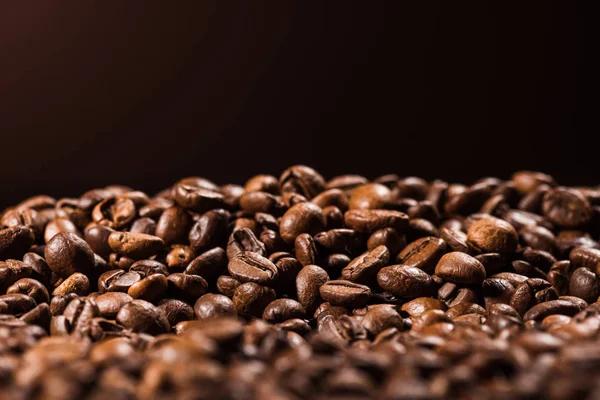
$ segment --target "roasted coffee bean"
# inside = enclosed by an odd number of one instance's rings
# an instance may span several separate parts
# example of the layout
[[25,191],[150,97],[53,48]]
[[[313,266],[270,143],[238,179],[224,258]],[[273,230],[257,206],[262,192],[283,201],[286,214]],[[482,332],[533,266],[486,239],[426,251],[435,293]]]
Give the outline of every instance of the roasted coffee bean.
[[275,299],[275,292],[273,289],[251,282],[247,282],[236,288],[232,301],[238,314],[243,315],[247,315],[257,317],[261,317],[267,305]]
[[368,301],[371,294],[371,290],[368,286],[362,285],[346,280],[331,280],[320,286],[319,292],[322,299],[332,304],[352,308],[357,308],[365,305]]
[[227,256],[225,252],[222,248],[217,247],[201,254],[190,262],[184,271],[186,274],[199,275],[206,279],[211,279],[224,272],[227,266]]
[[477,295],[472,289],[468,288],[461,288],[457,290],[455,297],[451,299],[451,300],[447,302],[448,307],[453,307],[463,302],[474,303],[478,301]]
[[243,283],[248,282],[252,282],[264,285],[271,285],[278,279],[278,270],[275,264],[259,254],[251,252],[245,252],[229,261],[228,270],[232,277]]
[[202,320],[210,318],[214,318],[232,316],[236,316],[236,307],[233,302],[229,297],[217,294],[208,293],[198,298],[194,306],[195,315],[197,319]]
[[549,282],[541,279],[533,278],[526,281],[520,284],[517,287],[511,297],[509,305],[513,307],[521,316],[533,306],[544,302],[558,299],[558,294]]
[[600,250],[592,248],[574,248],[570,253],[569,258],[570,260],[576,268],[583,267],[593,271],[596,271],[597,266],[600,262]]
[[392,228],[401,231],[407,229],[409,224],[409,217],[404,213],[392,210],[374,209],[358,209],[345,212],[344,219],[346,225],[358,232],[366,232],[371,233],[383,228]]
[[511,253],[516,250],[518,243],[518,235],[514,228],[508,223],[500,219],[492,218],[487,218],[476,222],[468,229],[468,244],[481,253]]
[[277,231],[268,229],[261,232],[259,239],[265,246],[267,253],[274,253],[280,251],[285,250],[286,246],[285,242],[283,240]]
[[556,314],[570,316],[574,315],[581,310],[579,306],[568,300],[559,299],[538,304],[534,306],[522,316],[524,321],[532,320],[541,321],[547,316]]
[[584,267],[575,270],[570,277],[569,286],[569,295],[578,297],[589,303],[594,303],[600,294],[600,281],[595,273]]
[[177,184],[173,190],[173,196],[175,201],[179,206],[199,213],[203,213],[212,209],[224,208],[225,204],[224,196],[215,190],[183,184]]
[[135,299],[141,299],[152,303],[156,303],[163,298],[167,290],[168,284],[167,278],[161,274],[152,274],[134,283],[128,288],[127,293],[130,296]]
[[296,275],[296,282],[297,299],[309,315],[313,314],[321,300],[319,291],[321,286],[325,284],[329,280],[329,276],[325,270],[315,265],[304,266]]
[[227,212],[223,210],[212,210],[203,214],[196,222],[189,231],[189,235],[188,236],[190,244],[197,252],[203,252],[215,247],[224,245],[227,235],[227,227],[229,216]]
[[353,191],[349,201],[349,209],[383,209],[392,203],[392,192],[384,185],[377,183],[369,183],[355,188]]
[[112,268],[126,270],[130,268],[135,262],[135,260],[131,258],[115,253],[111,253],[108,259],[108,265]]
[[231,298],[235,291],[235,289],[242,283],[236,279],[226,275],[221,275],[217,280],[217,285],[216,283],[217,288],[220,292],[226,296]]
[[54,290],[52,294],[54,296],[63,296],[70,293],[74,293],[80,296],[86,296],[90,291],[90,283],[88,277],[82,273],[76,272],[67,278],[58,286]]
[[343,228],[344,224],[344,215],[342,211],[338,208],[334,206],[331,206],[323,208],[323,215],[325,219],[325,225],[327,230]]
[[112,252],[112,250],[108,243],[108,238],[110,234],[115,231],[112,228],[95,223],[90,223],[92,224],[87,225],[84,231],[84,238],[94,252],[102,257],[107,258]]
[[323,209],[327,207],[334,206],[343,211],[348,210],[348,198],[346,194],[342,190],[338,189],[330,189],[325,191],[314,197],[311,201]]
[[397,231],[392,228],[385,228],[376,231],[370,236],[367,242],[367,249],[372,250],[379,246],[385,246],[388,250],[390,254],[390,258],[395,258],[399,252],[403,250],[406,246],[406,240],[405,236],[397,233]]
[[122,306],[134,299],[126,293],[118,292],[109,292],[98,296],[94,299],[96,304],[98,308],[99,316],[110,319],[114,319]]
[[13,293],[9,294],[0,295],[0,304],[5,306],[3,313],[15,315],[22,314],[29,311],[35,307],[36,303],[34,299],[29,296],[25,294],[19,293]]
[[170,271],[183,271],[196,256],[195,252],[190,246],[178,245],[174,245],[167,255],[165,259],[167,265]]
[[191,216],[185,209],[178,207],[169,207],[161,213],[156,225],[155,235],[161,238],[166,245],[179,244],[185,244],[188,238],[188,233],[193,222]]
[[92,212],[92,216],[93,220],[101,225],[104,225],[114,229],[119,229],[124,227],[133,221],[137,213],[135,203],[130,198],[119,196],[114,197],[108,197],[98,203],[94,208]]
[[380,246],[365,253],[351,261],[342,271],[341,275],[345,279],[353,282],[362,283],[370,283],[374,281],[379,271],[388,263],[390,256],[388,249],[384,246]]
[[0,261],[0,294],[6,291],[8,287],[9,287],[21,279],[28,278],[33,275],[33,270],[32,266],[23,262],[16,260],[9,260],[3,261],[5,262]]
[[283,322],[290,319],[297,318],[306,318],[306,312],[300,303],[291,299],[278,299],[271,302],[265,309],[262,316],[264,320],[272,323]]
[[114,291],[127,292],[128,288],[134,283],[142,279],[143,275],[135,271],[127,272],[117,269],[115,270],[111,270],[104,273],[98,278],[98,288],[100,293],[110,292]]
[[16,226],[4,229],[0,229],[0,260],[13,259],[20,259],[28,250],[35,240],[35,236],[34,232],[31,228],[24,226]]
[[40,282],[34,279],[28,278],[23,278],[18,280],[7,289],[6,292],[8,294],[19,293],[24,294],[32,298],[37,304],[44,303],[48,303],[50,299],[48,292],[45,286]]
[[249,251],[265,256],[267,255],[266,249],[264,244],[256,238],[256,236],[249,228],[242,228],[233,232],[230,237],[227,246],[227,257],[231,260],[245,251]]
[[417,317],[427,311],[432,310],[440,310],[445,311],[447,307],[443,302],[437,299],[426,297],[419,297],[407,302],[402,305],[401,310],[405,312],[412,317]]
[[520,171],[512,175],[512,181],[519,192],[524,193],[530,193],[541,185],[555,186],[557,184],[552,177],[548,175],[539,172],[525,171]]
[[185,321],[192,320],[194,317],[194,309],[188,304],[180,300],[174,299],[164,299],[159,302],[158,309],[162,311],[166,317],[168,321],[170,326],[174,326],[180,322]]
[[333,229],[319,233],[314,236],[314,241],[320,246],[330,252],[353,254],[359,253],[364,247],[364,241],[360,234],[351,229]]
[[592,214],[591,206],[589,202],[579,191],[563,188],[556,188],[548,191],[543,197],[542,210],[545,216],[553,223],[561,227],[568,228],[575,228],[580,227],[586,224],[591,220]]
[[263,192],[247,192],[240,197],[239,202],[241,210],[249,214],[260,213],[266,213],[278,216],[282,215],[285,210],[286,206],[280,198],[269,193]]
[[271,175],[267,175],[261,174],[262,175],[257,175],[249,179],[245,184],[243,189],[247,192],[265,192],[273,194],[279,193],[279,182],[277,178]]
[[436,275],[448,281],[460,284],[481,284],[486,277],[486,272],[484,266],[476,259],[466,254],[458,252],[451,252],[441,257],[435,269]]
[[316,245],[314,239],[310,235],[305,233],[298,236],[295,240],[295,252],[296,258],[303,266],[315,264],[318,256],[317,251]]
[[301,165],[295,165],[285,170],[280,176],[279,183],[282,192],[295,192],[300,194],[308,199],[311,199],[320,193],[325,189],[325,182],[322,176],[312,168]]
[[327,182],[326,187],[328,189],[338,188],[348,193],[349,192],[358,187],[369,182],[365,177],[358,175],[347,174],[349,175],[343,175],[337,176],[333,178]]
[[156,235],[156,223],[153,219],[145,217],[146,218],[140,218],[135,220],[130,228],[130,232],[135,233],[139,233],[151,235]]
[[381,269],[377,275],[377,282],[381,288],[397,296],[408,298],[412,298],[432,295],[436,290],[434,282],[430,276],[419,268],[403,265],[392,265]]
[[49,222],[45,227],[44,234],[44,240],[47,244],[53,236],[60,232],[69,232],[81,237],[83,236],[79,230],[72,221],[66,218],[55,218]]
[[129,268],[129,272],[137,272],[141,274],[139,275],[147,276],[158,273],[167,276],[169,272],[168,268],[163,264],[157,261],[153,260],[141,260],[133,263]]
[[125,304],[120,309],[116,317],[117,322],[126,328],[136,332],[142,332],[150,334],[159,334],[168,332],[169,328],[169,323],[163,311],[146,301],[137,299]]
[[93,269],[94,263],[94,253],[88,244],[81,238],[71,233],[61,232],[54,236],[47,244],[45,250],[45,258],[51,270],[60,277],[66,278],[76,272],[87,274]]
[[399,253],[396,259],[400,264],[418,268],[430,273],[434,270],[441,257],[444,255],[446,248],[445,242],[441,239],[433,237],[424,237],[412,242]]
[[61,315],[66,307],[70,302],[72,300],[79,297],[76,293],[70,293],[63,296],[55,296],[51,298],[50,305],[50,310],[53,316]]
[[316,205],[308,202],[293,205],[283,216],[280,223],[280,235],[286,243],[293,243],[297,236],[306,233],[313,235],[324,230],[325,226],[325,221],[323,215],[322,209]]
[[159,237],[145,234],[128,232],[114,232],[109,235],[108,242],[112,250],[119,254],[136,260],[148,258],[158,253],[164,247],[164,242]]
[[167,276],[168,286],[168,291],[169,297],[180,298],[190,301],[194,301],[207,292],[208,285],[205,279],[198,275],[185,274],[179,273],[174,273]]

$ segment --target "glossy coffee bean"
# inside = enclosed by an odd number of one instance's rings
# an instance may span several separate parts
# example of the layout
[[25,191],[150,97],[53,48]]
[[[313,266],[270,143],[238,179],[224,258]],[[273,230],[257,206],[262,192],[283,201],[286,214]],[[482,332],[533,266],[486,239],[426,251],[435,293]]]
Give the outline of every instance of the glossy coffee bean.
[[448,281],[460,284],[481,284],[486,277],[486,272],[484,266],[476,259],[466,254],[457,252],[452,252],[441,257],[435,269],[436,275]]
[[508,223],[500,219],[492,218],[486,218],[476,222],[468,229],[468,243],[479,252],[484,253],[511,253],[516,250],[518,243],[518,236],[516,230]]
[[254,252],[245,252],[229,261],[228,270],[232,277],[243,283],[248,282],[252,282],[264,285],[271,285],[278,279],[278,269],[270,260]]
[[31,228],[23,226],[9,227],[11,228],[0,229],[0,260],[13,259],[20,259],[28,250],[35,240],[35,236],[34,232]]
[[377,183],[368,183],[370,184],[365,184],[354,189],[349,201],[349,207],[351,210],[358,209],[383,209],[390,205],[392,200],[392,192],[384,185]]
[[262,316],[263,320],[273,323],[282,322],[295,318],[306,318],[306,312],[300,303],[291,299],[278,299],[271,302],[265,309]]
[[404,265],[392,265],[381,269],[377,275],[377,282],[381,288],[397,296],[401,297],[412,298],[426,296],[433,294],[435,290],[435,284],[430,275],[418,268]]
[[407,229],[409,224],[409,217],[404,213],[392,210],[374,209],[358,209],[347,211],[344,215],[344,220],[347,226],[359,232],[365,232],[372,233],[380,229],[391,228],[400,231]]
[[108,238],[108,243],[112,250],[119,254],[135,260],[144,259],[148,258],[158,253],[164,247],[164,242],[159,237],[140,233],[124,232],[112,232]]
[[71,233],[61,232],[54,236],[47,244],[45,250],[45,259],[52,271],[61,277],[66,278],[76,272],[87,274],[91,271],[94,265],[94,253],[88,244],[81,238]]
[[446,250],[446,244],[442,239],[434,237],[424,237],[408,244],[397,256],[396,261],[401,264],[418,268],[430,273],[434,270],[441,257],[443,256]]
[[580,227],[586,224],[591,220],[592,214],[591,206],[588,200],[578,191],[564,188],[556,188],[550,190],[544,195],[542,205],[542,210],[545,216],[553,223],[561,227],[568,228],[575,228]]
[[195,315],[197,319],[202,320],[212,318],[231,316],[236,316],[236,307],[233,302],[229,297],[222,295],[209,293],[202,296],[195,302],[194,309]]
[[316,205],[308,202],[297,204],[291,207],[283,216],[280,223],[280,235],[286,243],[293,243],[297,236],[306,233],[313,235],[322,231],[325,229],[325,221],[323,215],[322,209]]
[[308,315],[311,315],[316,309],[321,300],[319,289],[323,285],[329,280],[329,276],[325,270],[315,265],[309,265],[301,269],[297,274],[295,279],[296,283],[296,291],[298,300],[306,311]]
[[188,238],[188,232],[193,222],[191,216],[185,209],[178,207],[169,207],[161,213],[156,225],[155,235],[161,238],[166,245],[179,244],[185,244]]
[[352,308],[357,308],[365,305],[368,301],[371,294],[371,289],[367,286],[344,280],[331,280],[320,286],[319,291],[321,298],[333,305],[337,305]]
[[267,305],[275,299],[275,292],[273,289],[251,282],[247,282],[236,288],[232,300],[238,314],[257,317],[261,317]]
[[380,246],[365,253],[351,261],[342,271],[341,275],[345,279],[353,282],[362,283],[369,283],[375,280],[378,272],[388,263],[390,256],[388,249],[384,246]]

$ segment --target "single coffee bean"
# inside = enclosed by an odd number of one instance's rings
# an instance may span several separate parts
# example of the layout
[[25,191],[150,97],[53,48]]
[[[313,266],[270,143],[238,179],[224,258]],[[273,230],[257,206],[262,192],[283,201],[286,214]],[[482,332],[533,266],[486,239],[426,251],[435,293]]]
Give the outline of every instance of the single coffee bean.
[[0,260],[13,259],[20,259],[29,249],[35,239],[35,233],[31,228],[23,226],[17,226],[4,229],[0,229]]
[[364,242],[362,235],[351,229],[332,229],[327,231],[318,233],[314,237],[314,241],[321,247],[325,249],[329,252],[356,254],[360,253],[364,248]]
[[308,199],[311,199],[320,193],[325,190],[325,182],[322,176],[312,168],[301,165],[295,165],[285,170],[280,177],[279,184],[282,192],[294,192],[300,194]]
[[319,291],[321,298],[329,303],[350,308],[357,308],[365,305],[368,301],[371,294],[371,290],[368,286],[362,285],[346,280],[331,280],[320,286]]
[[69,232],[81,237],[83,236],[79,230],[72,221],[67,218],[55,218],[49,222],[45,227],[44,234],[44,240],[46,243],[55,235],[60,232]]
[[135,220],[130,228],[130,232],[135,233],[139,233],[151,235],[156,235],[156,228],[157,224],[153,219],[145,217],[146,218],[140,218]]
[[216,285],[219,292],[230,298],[232,297],[236,289],[241,283],[240,281],[227,275],[222,275],[217,279],[217,283]]
[[315,197],[310,201],[323,209],[327,207],[334,206],[343,211],[348,210],[348,198],[347,194],[343,191],[339,189],[328,189]]
[[593,271],[595,271],[597,266],[600,261],[600,251],[599,249],[579,247],[580,248],[575,248],[569,253],[569,258],[575,267],[583,267]]
[[166,245],[179,244],[185,244],[187,241],[189,232],[193,222],[192,218],[188,212],[184,209],[179,207],[169,207],[161,213],[156,225],[155,235],[161,238]]
[[588,223],[592,217],[592,210],[589,202],[579,191],[563,188],[556,188],[548,191],[543,197],[542,210],[545,216],[553,223],[564,228],[575,228],[580,227]]
[[134,220],[137,213],[135,203],[129,198],[121,196],[114,197],[108,197],[98,203],[94,208],[92,212],[92,218],[95,222],[109,227],[115,229],[119,229],[125,227]]
[[463,302],[476,303],[478,299],[477,295],[473,289],[467,288],[461,288],[457,290],[455,297],[448,301],[447,302],[448,307],[453,307]]
[[50,305],[50,310],[53,316],[62,315],[66,307],[70,302],[72,300],[79,297],[76,293],[70,293],[63,296],[55,296],[51,298]]
[[338,208],[334,206],[331,206],[323,208],[323,213],[325,220],[325,225],[328,230],[334,229],[338,229],[343,228],[344,224],[344,216],[342,211]]
[[190,246],[180,245],[174,245],[166,256],[165,260],[169,270],[178,272],[183,271],[196,256],[195,252]]
[[6,290],[6,294],[10,294],[17,293],[24,294],[30,297],[35,300],[36,304],[47,303],[50,301],[49,295],[47,290],[45,286],[40,282],[34,279],[28,278],[23,278],[18,280],[13,284]]
[[6,291],[8,287],[9,287],[21,279],[28,278],[33,275],[33,269],[30,265],[20,261],[16,260],[9,260],[4,261],[0,261],[0,294]]
[[94,222],[86,226],[84,233],[84,239],[90,246],[93,251],[104,258],[108,257],[112,251],[108,243],[108,237],[114,230],[110,227],[98,224]]
[[343,279],[359,283],[369,283],[374,281],[380,269],[387,265],[390,255],[388,249],[384,246],[380,246],[365,253],[351,261],[342,271],[341,276],[342,274]]
[[15,315],[22,314],[29,311],[35,307],[36,303],[34,299],[29,296],[25,294],[19,293],[8,294],[0,295],[0,304],[4,304],[5,308],[3,313]]
[[408,298],[413,298],[417,297],[428,296],[434,293],[436,289],[435,284],[430,275],[418,268],[410,266],[400,265],[392,265],[381,269],[377,275],[377,282],[381,288],[397,296]]
[[275,282],[278,277],[278,268],[268,259],[256,253],[250,252],[245,252],[229,261],[228,270],[232,277],[242,282],[252,282],[264,285],[270,285]]
[[213,318],[232,316],[236,316],[236,308],[232,300],[228,297],[223,295],[209,293],[199,297],[194,306],[194,311],[197,319],[202,320]]
[[208,288],[208,284],[204,278],[198,275],[185,274],[179,273],[174,273],[167,276],[168,284],[168,296],[174,298],[181,298],[192,302],[207,292]]
[[555,186],[557,184],[552,177],[548,175],[539,172],[527,171],[520,171],[512,175],[512,181],[519,192],[526,194],[532,192],[541,185]]
[[175,201],[179,206],[199,213],[203,213],[212,209],[219,209],[225,206],[224,196],[215,190],[183,184],[177,184],[173,190],[173,196]]
[[256,238],[256,236],[249,228],[242,228],[233,232],[230,237],[227,246],[227,257],[231,260],[245,251],[249,251],[265,256],[267,255],[266,249],[264,244]]
[[130,268],[135,262],[135,260],[131,258],[115,253],[111,253],[108,259],[108,266],[114,269],[119,269],[126,270]]
[[238,314],[253,316],[258,318],[261,317],[267,305],[275,299],[275,292],[273,289],[251,282],[247,282],[236,288],[232,301]]
[[127,293],[130,296],[134,299],[141,299],[152,303],[156,303],[163,298],[167,290],[168,285],[167,278],[161,274],[152,274],[134,283],[128,288]]
[[55,288],[52,294],[54,296],[63,296],[69,293],[74,293],[80,296],[86,296],[90,291],[90,284],[89,280],[87,276],[81,273],[76,272],[64,280],[59,286]]
[[600,281],[595,273],[586,268],[582,267],[575,270],[570,277],[569,288],[569,295],[578,297],[589,303],[594,303],[600,294]]
[[516,250],[518,243],[518,235],[514,228],[508,223],[500,219],[492,218],[486,218],[476,222],[468,229],[468,244],[481,253],[511,253]]
[[559,299],[538,304],[534,306],[525,313],[523,317],[524,321],[534,320],[539,321],[550,315],[561,314],[559,315],[573,316],[581,310],[579,306],[568,300]]
[[277,178],[271,175],[260,174],[253,177],[248,180],[243,188],[245,192],[261,192],[259,191],[275,194],[279,193],[279,182]]
[[144,332],[150,334],[159,334],[168,332],[169,328],[169,323],[163,312],[147,301],[138,299],[125,304],[120,309],[116,317],[117,322],[126,328],[136,332]]
[[278,216],[282,215],[286,208],[286,206],[280,198],[269,193],[263,192],[247,192],[240,197],[239,202],[241,210],[249,214],[260,213],[266,213]]
[[427,297],[418,297],[402,305],[401,310],[405,312],[412,317],[417,317],[427,311],[432,309],[445,311],[447,308],[445,304],[440,300]]
[[293,243],[297,236],[306,233],[313,235],[317,234],[325,229],[325,221],[323,215],[322,209],[316,205],[308,202],[297,204],[291,207],[283,216],[280,223],[280,234],[284,241],[289,244]]
[[194,309],[188,304],[180,300],[174,299],[164,299],[159,302],[158,309],[162,311],[166,317],[170,325],[174,326],[180,322],[185,321],[192,320],[194,317]]
[[99,316],[110,319],[114,319],[122,306],[134,299],[126,293],[118,292],[109,292],[98,296],[94,299],[98,308],[99,312]]
[[409,217],[404,213],[392,210],[374,209],[358,209],[347,211],[344,215],[344,220],[347,226],[359,232],[366,232],[371,233],[380,229],[391,228],[402,231],[408,228],[409,222]]
[[314,239],[310,235],[305,233],[298,236],[295,240],[295,252],[296,258],[303,266],[315,264],[318,256],[317,251],[316,245]]
[[77,272],[88,274],[93,269],[94,263],[94,254],[91,248],[83,239],[71,233],[61,232],[54,236],[47,244],[45,250],[45,258],[51,270],[60,277],[66,278]]
[[349,201],[349,207],[351,210],[356,209],[383,209],[390,205],[392,198],[392,192],[384,185],[377,183],[368,183],[354,189]]
[[101,275],[98,281],[98,285],[100,293],[107,292],[127,292],[132,285],[143,279],[143,274],[136,271],[125,272],[121,270],[111,270]]
[[198,275],[208,280],[212,279],[225,271],[227,264],[227,256],[225,252],[222,248],[217,247],[201,254],[190,262],[184,272],[187,274]]
[[129,272],[137,272],[144,276],[148,276],[153,274],[157,274],[168,275],[169,271],[167,267],[163,264],[157,261],[153,260],[141,260],[133,263],[129,268]]
[[296,285],[297,299],[309,315],[313,314],[317,307],[321,301],[320,292],[319,294],[320,287],[329,281],[329,276],[325,270],[315,265],[304,266],[297,274],[296,279]]
[[484,266],[476,259],[464,253],[456,252],[451,252],[441,257],[435,269],[436,275],[448,281],[460,284],[480,284],[486,279],[486,272]]
[[399,252],[406,247],[406,239],[404,235],[398,234],[396,230],[392,228],[385,228],[376,231],[370,236],[367,242],[367,249],[372,250],[379,246],[386,246],[390,254],[390,258],[395,258]]
[[278,299],[271,302],[264,310],[262,318],[266,321],[272,323],[284,322],[284,321],[295,318],[306,318],[306,312],[300,303],[291,299]]
[[198,252],[203,252],[218,246],[222,246],[227,238],[227,227],[229,215],[225,210],[212,210],[203,214],[190,229],[188,237],[191,246]]
[[412,242],[399,253],[396,259],[400,264],[419,268],[427,272],[432,273],[440,259],[444,254],[446,250],[445,242],[442,239],[434,237],[424,237]]
[[114,232],[109,235],[108,242],[112,250],[119,254],[136,260],[149,258],[149,257],[158,253],[164,247],[164,242],[160,238],[156,236],[138,233],[124,232]]

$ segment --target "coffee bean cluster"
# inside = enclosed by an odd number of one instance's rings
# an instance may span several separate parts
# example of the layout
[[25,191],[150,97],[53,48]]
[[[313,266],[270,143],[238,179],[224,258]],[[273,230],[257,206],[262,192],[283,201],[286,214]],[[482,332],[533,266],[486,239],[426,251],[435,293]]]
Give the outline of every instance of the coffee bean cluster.
[[154,196],[119,185],[90,190],[77,198],[32,197],[1,213],[0,223],[0,399],[345,399],[600,398],[600,187],[563,187],[547,174],[519,171],[507,181],[487,177],[469,186],[388,174],[373,180],[357,175],[336,176],[328,181],[308,166],[292,166],[279,176],[255,175],[243,185],[219,185],[200,177],[185,178]]

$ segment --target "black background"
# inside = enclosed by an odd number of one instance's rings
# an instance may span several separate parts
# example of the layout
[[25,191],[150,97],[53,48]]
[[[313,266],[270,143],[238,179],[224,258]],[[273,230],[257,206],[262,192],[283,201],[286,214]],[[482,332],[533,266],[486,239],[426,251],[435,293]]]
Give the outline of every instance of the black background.
[[507,178],[516,169],[544,170],[566,184],[599,184],[593,138],[598,132],[592,113],[595,108],[590,83],[593,69],[589,65],[595,47],[590,38],[593,13],[574,2],[468,2],[334,2],[306,4],[285,1],[233,3],[216,1],[174,2],[16,2],[3,2],[0,8],[0,122],[1,206],[9,205],[36,193],[74,196],[92,187],[118,182],[154,192],[183,176],[202,175],[219,183],[242,182],[255,173],[279,174],[289,164],[304,163],[319,169],[327,178],[340,173],[359,173],[371,177],[390,172],[469,183],[487,174]]

